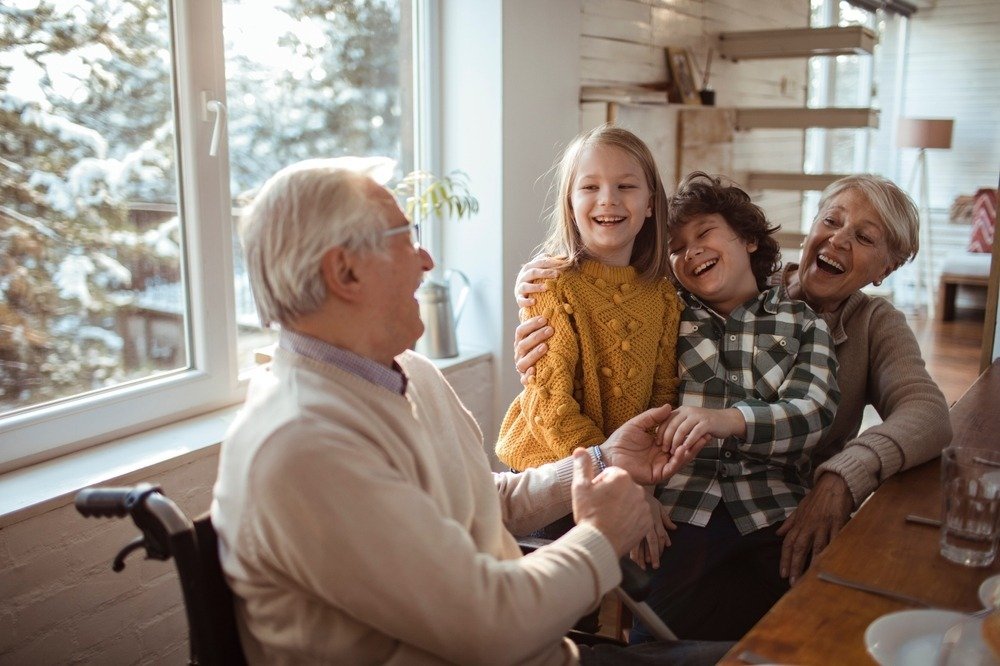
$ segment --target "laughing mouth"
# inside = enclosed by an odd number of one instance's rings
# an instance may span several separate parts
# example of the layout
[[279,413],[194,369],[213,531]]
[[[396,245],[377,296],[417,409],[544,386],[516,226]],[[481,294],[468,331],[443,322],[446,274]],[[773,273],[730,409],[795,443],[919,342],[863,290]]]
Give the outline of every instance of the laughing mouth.
[[828,272],[839,275],[845,273],[846,271],[845,267],[839,262],[826,255],[820,254],[817,257],[817,264],[819,268]]
[[692,272],[695,276],[699,276],[713,267],[718,263],[718,259],[712,259],[702,263],[694,268]]
[[593,217],[594,222],[600,225],[615,225],[620,223],[626,220],[626,217],[622,216],[613,216],[603,215]]

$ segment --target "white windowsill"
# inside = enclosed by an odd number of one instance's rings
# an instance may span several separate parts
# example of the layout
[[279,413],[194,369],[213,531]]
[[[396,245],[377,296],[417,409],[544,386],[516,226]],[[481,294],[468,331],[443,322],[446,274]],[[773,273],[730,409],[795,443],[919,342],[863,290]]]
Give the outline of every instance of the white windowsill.
[[[0,528],[71,503],[78,490],[94,485],[128,485],[206,456],[214,454],[242,405],[235,405],[226,408],[164,426],[0,475]],[[457,357],[432,361],[442,371],[457,369],[489,355],[488,351],[463,349]]]

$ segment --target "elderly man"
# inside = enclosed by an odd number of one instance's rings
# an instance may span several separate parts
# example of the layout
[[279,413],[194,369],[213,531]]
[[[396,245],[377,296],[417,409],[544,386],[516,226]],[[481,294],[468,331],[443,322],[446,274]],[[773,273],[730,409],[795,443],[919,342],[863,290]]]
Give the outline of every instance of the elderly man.
[[[651,515],[638,485],[663,480],[688,459],[672,459],[653,443],[670,407],[649,410],[627,423],[599,448],[522,474],[491,474],[476,423],[434,365],[408,349],[424,331],[414,293],[433,260],[413,239],[413,229],[386,188],[337,160],[312,160],[280,171],[261,189],[244,221],[243,236],[251,282],[263,321],[281,323],[281,339],[273,361],[253,379],[243,411],[224,442],[211,516],[219,533],[223,567],[235,594],[243,643],[251,663],[532,663],[642,663],[665,655],[694,663],[715,662],[724,646],[679,644],[604,652],[578,647],[560,637],[620,581],[619,559],[646,534]],[[526,534],[573,509],[577,525],[555,543],[523,558],[511,533]]]

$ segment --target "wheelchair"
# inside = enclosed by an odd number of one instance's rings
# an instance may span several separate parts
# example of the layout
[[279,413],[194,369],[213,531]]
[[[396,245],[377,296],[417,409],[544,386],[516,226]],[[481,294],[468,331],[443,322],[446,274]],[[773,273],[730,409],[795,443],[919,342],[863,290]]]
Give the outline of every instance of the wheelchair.
[[117,573],[124,569],[126,556],[141,548],[145,550],[147,558],[164,561],[173,559],[179,575],[189,632],[189,664],[203,666],[244,666],[246,661],[239,639],[233,604],[233,596],[224,577],[218,555],[217,535],[207,512],[193,521],[172,501],[163,495],[159,486],[143,483],[134,487],[114,488],[90,488],[80,491],[75,498],[75,507],[85,517],[131,518],[142,534],[121,549],[113,561],[112,569]]
[[[173,559],[179,575],[189,632],[189,664],[201,666],[242,666],[246,664],[237,629],[232,594],[223,574],[218,554],[217,535],[207,512],[192,521],[177,505],[163,494],[159,486],[143,483],[133,487],[98,487],[81,490],[75,498],[75,507],[84,517],[119,518],[130,516],[141,534],[122,548],[113,560],[112,569],[117,573],[125,568],[125,559],[136,550],[144,549],[147,559],[166,560]],[[677,640],[674,635],[642,600],[648,592],[649,574],[625,557],[622,561],[623,581],[615,591],[625,606],[649,628],[655,637],[661,640]],[[566,635],[579,644],[594,645],[601,643],[624,644],[614,638],[572,630]],[[545,539],[523,538],[518,540],[523,553],[528,553],[551,542]]]

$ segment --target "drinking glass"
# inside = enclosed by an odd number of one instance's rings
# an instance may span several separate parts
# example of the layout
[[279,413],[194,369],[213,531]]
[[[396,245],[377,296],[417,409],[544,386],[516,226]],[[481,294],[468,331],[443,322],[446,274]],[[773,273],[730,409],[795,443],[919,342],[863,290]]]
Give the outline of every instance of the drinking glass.
[[940,552],[948,560],[970,567],[984,567],[992,563],[997,554],[1000,520],[1000,451],[995,450],[961,446],[946,448],[942,453],[942,524],[940,538]]

